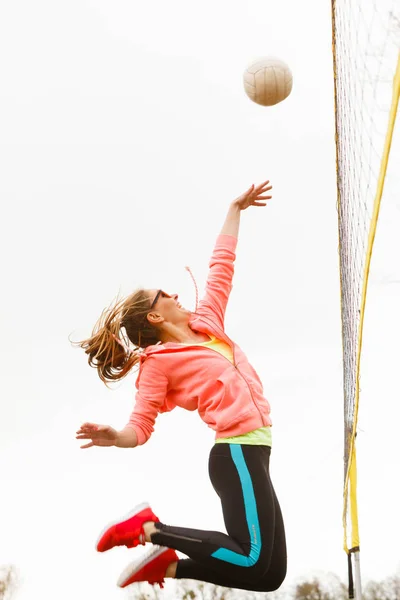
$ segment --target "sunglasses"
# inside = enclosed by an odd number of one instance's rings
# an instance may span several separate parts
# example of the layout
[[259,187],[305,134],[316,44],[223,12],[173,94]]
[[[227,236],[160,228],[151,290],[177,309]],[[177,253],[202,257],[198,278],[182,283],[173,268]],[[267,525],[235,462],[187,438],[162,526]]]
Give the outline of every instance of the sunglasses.
[[157,302],[160,296],[163,298],[172,298],[172,296],[166,293],[163,290],[159,289],[151,305],[150,309],[153,309]]

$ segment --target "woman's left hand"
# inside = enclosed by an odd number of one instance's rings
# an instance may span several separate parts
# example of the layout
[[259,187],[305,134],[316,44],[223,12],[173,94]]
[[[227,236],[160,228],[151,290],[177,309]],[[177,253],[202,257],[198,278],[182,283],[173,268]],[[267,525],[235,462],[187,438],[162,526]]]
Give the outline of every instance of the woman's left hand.
[[265,201],[270,199],[273,197],[270,195],[263,195],[267,192],[273,188],[269,183],[269,179],[256,187],[253,185],[243,194],[234,200],[232,204],[241,210],[244,210],[250,206],[267,206]]

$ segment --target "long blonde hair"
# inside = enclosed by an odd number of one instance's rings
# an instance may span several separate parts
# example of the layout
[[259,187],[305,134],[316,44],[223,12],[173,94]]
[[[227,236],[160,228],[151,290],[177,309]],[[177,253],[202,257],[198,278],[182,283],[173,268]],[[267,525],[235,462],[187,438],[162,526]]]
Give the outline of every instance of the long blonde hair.
[[[151,309],[151,302],[145,290],[139,289],[125,299],[116,299],[108,308],[104,309],[93,329],[91,337],[75,344],[83,348],[88,356],[88,362],[90,366],[96,368],[100,378],[105,384],[122,379],[140,360],[141,350],[151,345],[157,344],[159,340],[157,329],[149,323],[147,316]],[[129,349],[127,339],[135,346],[134,350]],[[126,337],[123,333],[122,329],[126,331]]]

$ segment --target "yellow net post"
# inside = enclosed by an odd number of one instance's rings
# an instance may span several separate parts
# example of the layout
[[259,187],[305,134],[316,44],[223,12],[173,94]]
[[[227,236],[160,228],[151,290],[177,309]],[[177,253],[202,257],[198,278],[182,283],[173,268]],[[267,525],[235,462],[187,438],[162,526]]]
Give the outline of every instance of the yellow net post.
[[[357,484],[356,437],[360,396],[360,375],[366,301],[372,253],[392,141],[394,135],[400,88],[400,17],[397,4],[388,0],[380,0],[379,4],[372,0],[332,0],[332,35],[335,99],[336,152],[341,299],[343,354],[345,440],[344,457],[345,469],[343,503],[344,548],[348,556],[349,568],[349,597],[361,600],[361,580],[359,554],[360,546],[357,503]],[[356,574],[353,586],[352,555],[355,559]],[[350,534],[347,528],[350,521]]]

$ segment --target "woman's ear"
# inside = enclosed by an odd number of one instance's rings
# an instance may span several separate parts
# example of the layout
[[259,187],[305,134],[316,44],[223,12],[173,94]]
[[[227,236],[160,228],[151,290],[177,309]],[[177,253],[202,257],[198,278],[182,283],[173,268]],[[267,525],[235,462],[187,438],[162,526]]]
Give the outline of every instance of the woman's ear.
[[151,311],[153,312],[148,313],[146,317],[148,321],[151,325],[155,326],[159,325],[164,322],[164,318],[157,312]]

